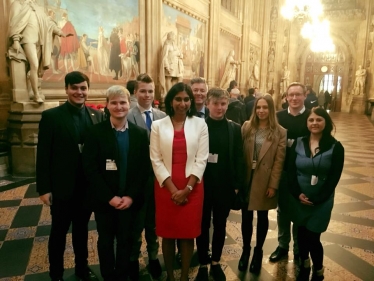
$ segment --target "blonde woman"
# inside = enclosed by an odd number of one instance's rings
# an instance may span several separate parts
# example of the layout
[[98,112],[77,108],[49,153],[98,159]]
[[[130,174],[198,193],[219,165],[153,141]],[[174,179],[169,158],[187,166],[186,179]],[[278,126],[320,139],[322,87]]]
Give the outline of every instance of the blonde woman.
[[245,122],[242,127],[243,147],[245,162],[246,166],[245,185],[247,189],[243,194],[246,203],[242,211],[242,222],[243,252],[238,265],[239,270],[245,271],[248,265],[251,248],[251,240],[253,229],[253,212],[257,210],[257,220],[256,245],[250,267],[250,272],[257,274],[260,273],[263,254],[262,248],[268,231],[268,210],[277,208],[277,190],[282,171],[285,158],[286,146],[286,130],[278,124],[275,114],[275,110],[274,103],[270,95],[266,95],[255,100],[254,109],[249,121]]

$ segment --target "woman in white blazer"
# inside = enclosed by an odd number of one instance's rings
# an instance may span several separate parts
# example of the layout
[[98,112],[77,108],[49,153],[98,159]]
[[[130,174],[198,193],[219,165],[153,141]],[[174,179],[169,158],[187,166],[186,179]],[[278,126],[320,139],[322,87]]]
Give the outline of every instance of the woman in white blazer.
[[175,251],[175,240],[179,239],[182,264],[181,281],[187,281],[189,268],[194,246],[194,238],[200,236],[203,200],[203,184],[202,179],[208,156],[208,130],[204,119],[193,116],[196,110],[192,91],[189,85],[182,83],[176,83],[165,96],[165,106],[168,117],[153,122],[150,137],[150,152],[153,169],[156,177],[155,186],[156,218],[156,234],[163,238],[162,247],[166,269],[169,281],[174,281],[173,266]]

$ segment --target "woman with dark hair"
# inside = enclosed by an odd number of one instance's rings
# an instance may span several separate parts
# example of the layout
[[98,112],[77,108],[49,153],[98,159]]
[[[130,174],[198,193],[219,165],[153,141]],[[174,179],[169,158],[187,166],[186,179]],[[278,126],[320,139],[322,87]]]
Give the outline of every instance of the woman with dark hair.
[[170,89],[165,98],[165,106],[168,117],[153,122],[150,137],[150,152],[153,169],[156,177],[155,186],[156,218],[156,234],[162,238],[162,248],[167,274],[167,280],[174,281],[173,268],[175,249],[175,240],[179,239],[179,249],[181,253],[182,267],[180,280],[187,281],[189,268],[194,246],[194,239],[200,235],[201,231],[202,210],[203,204],[203,187],[202,178],[206,165],[209,151],[208,130],[204,119],[193,116],[196,111],[192,90],[190,86],[181,82],[176,84]]
[[257,274],[261,271],[263,253],[262,249],[267,235],[269,223],[268,216],[268,210],[276,208],[278,200],[277,191],[283,168],[286,150],[286,130],[278,124],[275,114],[275,108],[273,100],[269,94],[256,99],[250,120],[245,122],[242,127],[243,148],[246,167],[245,185],[248,189],[243,192],[243,199],[247,203],[242,210],[242,224],[243,252],[239,262],[238,269],[243,272],[247,269],[251,248],[251,241],[253,229],[253,214],[256,209],[257,212],[257,222],[256,245],[250,267],[250,272]]
[[290,203],[293,211],[291,215],[291,219],[298,227],[298,243],[301,261],[300,270],[297,279],[298,281],[309,280],[311,270],[309,256],[310,253],[313,263],[313,275],[311,280],[316,281],[324,279],[323,254],[323,249],[320,239],[321,233],[326,231],[329,223],[334,202],[334,192],[340,178],[343,169],[344,161],[344,149],[341,143],[336,140],[331,134],[334,129],[334,125],[330,116],[323,108],[313,108],[311,111],[307,120],[307,126],[310,133],[308,136],[298,138],[294,143],[291,152],[288,165],[289,188],[292,195]]

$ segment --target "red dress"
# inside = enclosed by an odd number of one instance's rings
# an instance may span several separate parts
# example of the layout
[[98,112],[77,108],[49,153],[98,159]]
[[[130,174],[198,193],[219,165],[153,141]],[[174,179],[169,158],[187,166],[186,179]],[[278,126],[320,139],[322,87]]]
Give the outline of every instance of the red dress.
[[[189,202],[182,206],[176,205],[171,199],[171,194],[166,187],[161,188],[157,180],[156,179],[155,184],[156,221],[156,234],[161,237],[166,238],[190,239],[198,237],[201,232],[201,227],[203,200],[203,183],[201,182],[196,184],[193,190],[187,197],[188,201]],[[184,129],[180,131],[174,131],[172,162],[172,171],[171,178],[173,182],[178,189],[184,189],[188,182],[188,178],[185,178],[185,171],[187,159],[186,140],[185,141]]]

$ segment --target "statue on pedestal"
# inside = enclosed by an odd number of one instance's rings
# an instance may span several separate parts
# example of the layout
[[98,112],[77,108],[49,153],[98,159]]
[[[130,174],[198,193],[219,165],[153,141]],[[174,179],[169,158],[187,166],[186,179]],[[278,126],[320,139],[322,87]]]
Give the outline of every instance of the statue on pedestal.
[[363,69],[361,65],[359,65],[359,67],[357,71],[356,72],[356,78],[354,84],[353,91],[355,95],[360,95],[364,94],[364,90],[366,77],[366,69]]
[[162,51],[162,60],[160,69],[160,73],[159,77],[161,86],[163,88],[162,93],[163,98],[173,85],[179,82],[183,82],[184,68],[183,60],[182,62],[183,55],[180,50],[175,41],[175,35],[172,31],[167,34],[167,38],[164,43]]
[[287,66],[284,66],[284,69],[282,74],[280,86],[281,94],[286,93],[289,85],[290,77],[290,70],[288,70]]
[[45,102],[40,95],[38,88],[38,80],[43,76],[44,70],[48,69],[51,63],[51,56],[53,48],[53,36],[56,35],[64,37],[69,36],[64,34],[51,17],[46,15],[43,9],[33,0],[16,0],[11,4],[9,18],[9,31],[8,33],[9,43],[8,55],[9,59],[19,62],[27,62],[26,71],[28,72],[29,80],[34,97],[33,100],[39,103]]
[[228,55],[226,59],[225,66],[225,70],[221,80],[220,86],[221,87],[219,88],[226,89],[229,87],[230,81],[236,80],[236,76],[237,68],[239,67],[240,63],[239,61],[235,61],[234,57],[235,55],[235,51],[233,50],[231,50]]

